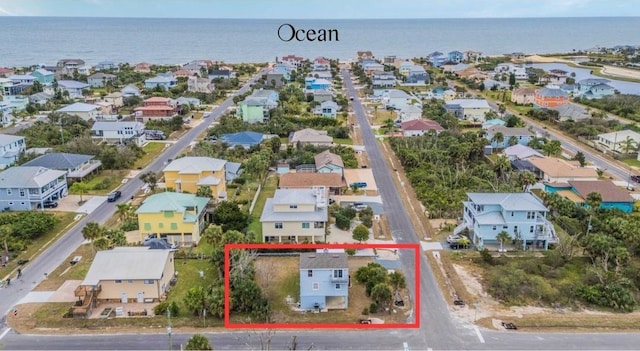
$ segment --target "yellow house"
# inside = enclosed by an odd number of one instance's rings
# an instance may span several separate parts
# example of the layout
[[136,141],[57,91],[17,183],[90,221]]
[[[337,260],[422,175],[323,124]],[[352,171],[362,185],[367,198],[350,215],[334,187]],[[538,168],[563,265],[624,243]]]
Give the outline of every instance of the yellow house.
[[147,236],[154,233],[157,237],[166,238],[169,243],[178,243],[184,245],[197,244],[200,238],[200,234],[203,230],[205,226],[205,219],[206,207],[210,199],[202,197],[198,197],[193,194],[178,193],[170,192],[155,194],[145,199],[143,203],[136,211],[138,218],[140,237],[141,242]]
[[85,304],[93,303],[94,299],[98,301],[117,301],[121,303],[136,302],[141,303],[158,301],[166,294],[170,287],[170,283],[175,274],[173,250],[156,250],[145,247],[118,247],[111,250],[98,251],[86,276],[80,287],[87,291],[97,292],[97,297],[92,294],[85,296]]
[[183,157],[174,160],[163,169],[166,187],[174,189],[177,192],[187,192],[195,194],[200,186],[206,186],[210,188],[214,199],[226,199],[226,189],[225,166],[228,161],[219,159],[207,157]]
[[273,198],[267,198],[260,220],[262,225],[263,237],[264,242],[295,243],[325,241],[328,212],[325,195],[326,191],[324,187],[316,187],[309,189],[277,189]]

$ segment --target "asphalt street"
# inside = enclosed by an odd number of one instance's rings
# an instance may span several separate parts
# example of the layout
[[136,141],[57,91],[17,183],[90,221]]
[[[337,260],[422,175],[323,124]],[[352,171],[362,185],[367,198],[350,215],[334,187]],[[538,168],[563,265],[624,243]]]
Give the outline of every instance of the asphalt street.
[[[420,260],[420,287],[421,305],[414,317],[420,317],[420,329],[337,331],[320,330],[276,331],[269,348],[273,350],[290,349],[292,336],[297,336],[297,349],[302,350],[402,350],[405,341],[412,350],[468,349],[489,350],[503,349],[540,350],[572,349],[577,350],[608,350],[612,349],[629,350],[637,349],[640,339],[640,334],[630,333],[607,334],[589,333],[529,333],[487,330],[479,329],[452,316],[437,285],[429,265],[422,254]],[[0,346],[9,349],[64,349],[75,350],[102,349],[176,349],[185,344],[190,334],[173,335],[171,346],[167,334],[100,335],[58,336],[19,335],[9,331],[4,337],[0,333]],[[375,177],[384,202],[384,210],[388,218],[394,239],[399,243],[419,243],[418,238],[411,225],[392,178],[393,174],[387,167],[348,74],[344,70],[342,74],[349,94],[354,97],[353,106]],[[267,337],[265,331],[229,331],[206,333],[216,350],[265,349],[264,341]],[[414,267],[413,254],[401,250],[400,255],[408,282],[412,282],[416,273],[409,267]],[[415,288],[411,287],[412,299],[415,299]]]

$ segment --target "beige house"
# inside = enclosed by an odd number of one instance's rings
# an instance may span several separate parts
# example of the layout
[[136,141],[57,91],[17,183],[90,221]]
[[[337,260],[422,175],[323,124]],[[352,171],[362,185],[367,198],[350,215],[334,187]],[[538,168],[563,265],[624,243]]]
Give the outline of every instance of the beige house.
[[124,105],[124,95],[120,92],[112,92],[104,97],[103,100],[104,101],[111,104],[115,109],[118,109]]
[[326,197],[326,191],[324,187],[317,187],[309,189],[277,189],[273,198],[267,198],[260,220],[262,224],[263,242],[296,243],[323,241],[325,240],[328,217],[328,211]]
[[570,162],[559,158],[549,157],[540,158],[540,157],[533,156],[526,159],[527,162],[533,166],[534,172],[543,182],[554,183],[564,183],[575,180],[594,181],[599,179],[595,169],[586,167],[581,167],[575,162]]
[[96,296],[85,296],[85,299],[110,302],[118,301],[122,303],[135,302],[141,303],[158,301],[169,291],[171,279],[175,276],[174,250],[151,249],[147,247],[118,247],[111,250],[98,251],[85,278],[78,290],[95,292]]
[[516,89],[512,91],[511,96],[511,102],[520,105],[534,104],[535,91],[534,89],[526,88],[522,88],[520,89]]
[[327,131],[323,130],[315,130],[310,128],[306,128],[292,133],[289,137],[289,144],[293,145],[297,145],[298,143],[305,144],[309,144],[317,146],[329,146],[333,144],[333,138],[329,136]]

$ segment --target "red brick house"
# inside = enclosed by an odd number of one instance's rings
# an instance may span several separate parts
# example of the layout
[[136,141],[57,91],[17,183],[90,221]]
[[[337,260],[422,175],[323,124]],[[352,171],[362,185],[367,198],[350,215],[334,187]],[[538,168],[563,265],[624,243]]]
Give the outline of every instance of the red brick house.
[[153,119],[159,119],[164,120],[169,119],[177,115],[178,111],[178,106],[170,98],[156,97],[152,97],[144,100],[144,106],[135,109],[136,119],[143,122]]

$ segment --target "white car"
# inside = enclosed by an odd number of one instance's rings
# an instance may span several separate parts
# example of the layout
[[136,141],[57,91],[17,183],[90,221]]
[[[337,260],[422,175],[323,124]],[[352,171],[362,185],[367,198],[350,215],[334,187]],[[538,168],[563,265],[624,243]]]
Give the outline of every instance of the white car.
[[462,239],[463,237],[459,235],[449,235],[446,240],[448,244],[449,244],[457,242],[458,239]]

